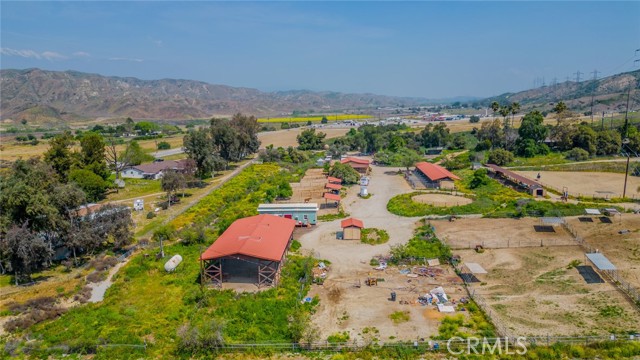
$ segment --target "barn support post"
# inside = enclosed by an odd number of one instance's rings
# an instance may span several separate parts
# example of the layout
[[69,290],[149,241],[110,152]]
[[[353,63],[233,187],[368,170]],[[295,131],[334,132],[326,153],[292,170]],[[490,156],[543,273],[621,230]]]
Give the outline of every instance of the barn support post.
[[273,286],[277,286],[278,277],[279,269],[279,263],[274,261],[269,261],[263,266],[258,264],[258,287],[273,285]]
[[220,259],[207,260],[207,262],[204,266],[203,277],[212,282],[218,287],[222,287],[222,264]]

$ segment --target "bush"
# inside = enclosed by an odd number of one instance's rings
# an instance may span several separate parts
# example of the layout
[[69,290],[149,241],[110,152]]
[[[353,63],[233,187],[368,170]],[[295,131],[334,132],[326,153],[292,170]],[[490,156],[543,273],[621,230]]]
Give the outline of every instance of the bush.
[[480,168],[474,172],[473,177],[470,182],[469,186],[473,189],[477,188],[481,186],[486,185],[490,182],[490,178],[487,175],[487,170],[484,168]]
[[379,229],[373,228],[366,228],[361,230],[361,242],[367,244],[374,245],[387,243],[389,239],[389,235],[386,230]]
[[568,159],[578,161],[583,161],[589,159],[590,153],[585,150],[581,148],[573,148],[573,149],[567,152],[566,157]]
[[291,245],[290,249],[295,252],[296,251],[300,249],[302,245],[301,244],[298,240],[293,240]]
[[157,216],[156,215],[154,211],[150,211],[146,214],[146,218],[148,219],[152,219]]
[[510,151],[503,149],[495,149],[489,153],[488,159],[488,163],[493,164],[500,166],[506,165],[514,160],[514,156]]
[[404,322],[408,322],[410,319],[410,315],[409,311],[395,311],[395,312],[389,315],[389,317],[396,325]]
[[157,149],[160,150],[166,150],[171,148],[171,146],[168,142],[164,141],[157,143]]
[[470,118],[470,123],[478,123],[480,121],[480,117],[475,115],[472,115]]
[[486,139],[485,140],[478,142],[478,143],[475,148],[475,151],[483,151],[491,149],[492,145],[492,143],[490,140]]

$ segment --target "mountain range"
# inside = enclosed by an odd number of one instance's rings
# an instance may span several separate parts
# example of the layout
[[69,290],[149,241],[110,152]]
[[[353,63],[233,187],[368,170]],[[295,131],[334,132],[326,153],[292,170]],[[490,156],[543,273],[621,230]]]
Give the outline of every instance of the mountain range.
[[155,80],[142,80],[130,77],[111,77],[73,71],[49,71],[37,69],[13,70],[13,69],[0,70],[1,105],[0,110],[0,119],[26,119],[32,122],[47,119],[70,120],[85,118],[114,117],[130,117],[138,119],[177,119],[206,118],[217,115],[229,115],[239,112],[260,116],[276,116],[280,114],[289,114],[293,111],[333,112],[345,109],[353,110],[402,105],[413,106],[427,103],[428,99],[397,97],[369,94],[350,94],[335,92],[317,92],[304,90],[265,92],[250,88],[216,85],[198,81],[169,79]]
[[260,116],[288,115],[294,111],[303,112],[329,113],[343,110],[369,112],[379,107],[413,106],[460,101],[489,105],[493,100],[501,103],[520,102],[522,110],[551,108],[555,102],[562,100],[574,111],[589,111],[593,95],[595,112],[625,109],[627,90],[640,88],[640,70],[582,82],[566,82],[484,99],[469,97],[433,100],[422,98],[398,97],[370,94],[354,94],[324,91],[319,92],[304,90],[266,92],[250,88],[211,84],[199,81],[170,79],[152,80],[142,80],[130,77],[115,77],[71,71],[50,71],[32,68],[23,70],[9,69],[0,70],[0,119],[4,121],[25,119],[31,123],[56,123],[72,121],[77,122],[99,118],[130,117],[137,119],[156,119],[171,120],[209,118],[213,116],[226,116],[239,112]]

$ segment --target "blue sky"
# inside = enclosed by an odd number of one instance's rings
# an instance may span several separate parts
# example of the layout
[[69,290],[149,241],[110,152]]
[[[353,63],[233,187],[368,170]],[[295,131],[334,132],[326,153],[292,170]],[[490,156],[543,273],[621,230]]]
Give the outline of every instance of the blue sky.
[[587,78],[595,68],[604,75],[633,70],[635,50],[640,48],[640,2],[287,2],[19,2],[1,1],[0,68],[40,68],[54,70],[72,70],[118,76],[131,76],[143,79],[179,78],[272,91],[296,89],[325,90],[439,98],[461,95],[488,96],[532,87],[535,79],[544,77],[549,84],[555,76],[560,81],[580,70]]

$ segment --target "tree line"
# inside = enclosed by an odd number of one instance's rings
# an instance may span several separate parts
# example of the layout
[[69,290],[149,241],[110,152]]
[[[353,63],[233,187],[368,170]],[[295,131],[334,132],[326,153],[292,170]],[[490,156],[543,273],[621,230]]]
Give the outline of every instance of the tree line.
[[103,249],[118,249],[128,244],[132,238],[132,222],[128,207],[107,204],[94,212],[81,206],[87,202],[87,195],[71,176],[63,177],[64,173],[59,172],[61,167],[69,165],[61,161],[56,162],[58,170],[50,163],[34,158],[27,160],[18,159],[12,167],[0,175],[0,271],[13,273],[16,284],[21,281],[30,279],[30,274],[49,265],[55,260],[54,255],[57,250],[66,249],[72,253],[75,263],[79,254],[91,254]]

